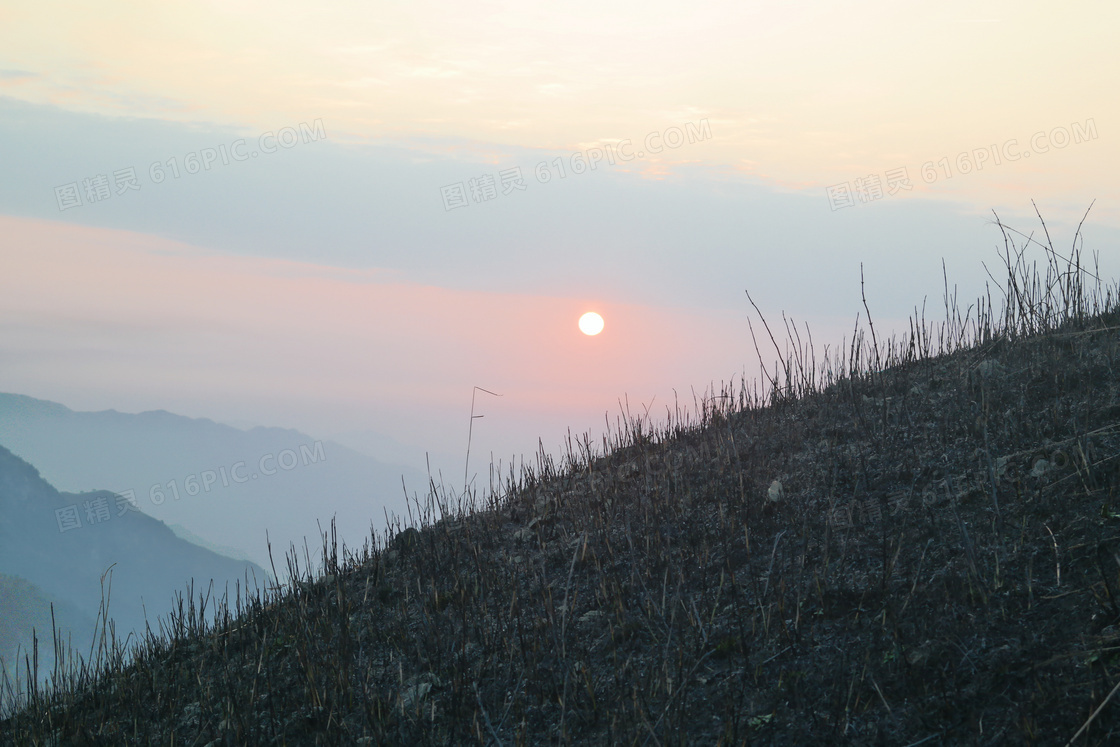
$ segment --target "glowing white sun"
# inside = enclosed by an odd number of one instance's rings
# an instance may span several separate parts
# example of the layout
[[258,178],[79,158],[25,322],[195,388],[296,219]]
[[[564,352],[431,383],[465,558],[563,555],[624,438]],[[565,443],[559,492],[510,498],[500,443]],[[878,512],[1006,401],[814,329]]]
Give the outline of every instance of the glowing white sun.
[[579,318],[579,328],[585,335],[592,336],[599,334],[604,329],[604,320],[598,313],[592,312],[587,312]]

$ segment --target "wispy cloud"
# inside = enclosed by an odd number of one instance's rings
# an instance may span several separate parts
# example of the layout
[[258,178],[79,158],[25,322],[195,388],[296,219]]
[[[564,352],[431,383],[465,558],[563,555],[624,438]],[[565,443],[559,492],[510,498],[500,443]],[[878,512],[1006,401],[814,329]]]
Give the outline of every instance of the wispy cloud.
[[[565,425],[594,426],[622,393],[645,399],[743,369],[742,352],[723,343],[743,336],[746,323],[736,315],[581,298],[447,289],[401,281],[398,274],[377,270],[342,270],[306,262],[229,256],[144,234],[0,217],[0,232],[22,250],[4,256],[5,272],[0,277],[0,347],[13,365],[5,365],[4,388],[32,394],[64,393],[75,401],[115,402],[118,408],[142,410],[169,406],[193,391],[189,411],[217,417],[228,411],[264,423],[277,411],[316,410],[351,428],[392,416],[405,433],[434,418],[440,425],[426,434],[432,448],[457,450],[457,417],[464,393],[480,382],[505,392],[505,415],[490,433],[504,432],[499,447],[531,452],[537,437],[560,433]],[[576,320],[587,310],[599,311],[607,320],[607,330],[594,340],[579,333]]]
[[11,81],[28,80],[40,77],[40,75],[31,71],[14,69],[0,69],[0,81]]
[[[73,109],[179,120],[205,120],[253,130],[313,113],[329,121],[338,140],[426,138],[486,143],[491,146],[567,150],[581,143],[628,137],[675,120],[711,116],[721,135],[702,159],[709,164],[755,161],[755,174],[777,185],[802,184],[823,188],[854,172],[892,168],[883,153],[947,153],[983,137],[1010,138],[1040,117],[1035,101],[1045,99],[1050,119],[1114,118],[1118,103],[1101,93],[1117,75],[1120,59],[1105,55],[1120,8],[1099,8],[1097,22],[1086,27],[1075,17],[1056,17],[1042,5],[1027,2],[1011,17],[973,14],[973,4],[960,0],[907,9],[878,0],[843,7],[809,1],[766,10],[719,2],[699,11],[672,3],[577,3],[562,10],[536,4],[449,6],[420,0],[409,4],[355,4],[313,16],[293,0],[264,5],[254,2],[155,5],[122,20],[92,8],[71,10],[61,20],[44,5],[9,11],[0,38],[10,71],[51,70],[49,77],[0,77],[25,100],[58,103]],[[1071,162],[1045,180],[1061,189],[1115,183],[1103,165],[1113,160],[1120,142],[1084,161]],[[957,188],[981,210],[992,204],[997,185],[979,178]],[[79,75],[94,68],[104,74],[98,85],[87,85]],[[675,168],[664,158],[657,171]],[[757,122],[773,124],[760,134]]]

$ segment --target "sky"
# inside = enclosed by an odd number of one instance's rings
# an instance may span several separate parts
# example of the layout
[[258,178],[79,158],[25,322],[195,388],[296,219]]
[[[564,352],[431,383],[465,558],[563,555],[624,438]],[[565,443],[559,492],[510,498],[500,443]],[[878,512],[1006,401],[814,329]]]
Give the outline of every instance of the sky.
[[[860,276],[878,329],[904,330],[915,305],[942,306],[942,264],[964,299],[979,293],[1003,243],[992,215],[1027,233],[1041,229],[1032,199],[1059,248],[1068,249],[1078,222],[1093,205],[1082,231],[1086,253],[1099,252],[1102,275],[1116,278],[1120,215],[1117,124],[1120,58],[1112,51],[1120,7],[1110,3],[948,2],[639,3],[203,2],[0,2],[0,390],[53,400],[78,410],[167,411],[244,426],[280,426],[353,443],[381,443],[397,457],[461,475],[470,433],[472,470],[544,449],[556,453],[571,433],[600,432],[626,407],[661,420],[676,401],[689,407],[722,382],[759,376],[746,292],[772,322],[784,313],[811,327],[817,348],[840,345],[862,307]],[[602,314],[605,330],[591,338],[576,327],[586,310]]]

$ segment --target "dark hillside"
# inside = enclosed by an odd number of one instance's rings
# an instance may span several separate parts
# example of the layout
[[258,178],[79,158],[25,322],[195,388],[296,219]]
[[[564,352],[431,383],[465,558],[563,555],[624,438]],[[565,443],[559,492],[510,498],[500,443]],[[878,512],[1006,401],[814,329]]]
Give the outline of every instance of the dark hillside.
[[[0,738],[21,743],[238,744],[829,744],[1115,744],[1120,735],[1120,578],[1120,319],[1112,289],[1086,292],[1077,244],[1067,264],[1049,246],[1041,276],[1009,244],[1007,302],[999,314],[984,304],[960,314],[950,299],[947,322],[892,344],[858,337],[847,357],[816,366],[792,333],[794,350],[764,394],[727,391],[709,400],[693,425],[674,413],[664,427],[633,418],[610,444],[574,443],[565,464],[542,460],[485,507],[456,512],[456,498],[436,493],[419,531],[408,529],[359,558],[342,558],[324,541],[322,576],[238,611],[217,631],[200,631],[197,614],[182,608],[174,641],[150,639],[137,663],[88,673],[97,687],[75,687],[54,701],[42,698],[0,726]],[[307,576],[307,559],[287,559]]]

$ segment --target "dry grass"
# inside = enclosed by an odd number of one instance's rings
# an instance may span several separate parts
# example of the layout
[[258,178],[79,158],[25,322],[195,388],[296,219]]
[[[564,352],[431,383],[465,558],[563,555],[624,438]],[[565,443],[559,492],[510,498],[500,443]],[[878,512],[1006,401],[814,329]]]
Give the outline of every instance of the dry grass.
[[[909,334],[880,341],[868,314],[849,343],[817,363],[811,339],[786,320],[784,350],[760,317],[757,328],[782,356],[756,387],[729,387],[694,404],[694,417],[675,407],[662,423],[630,415],[601,443],[575,439],[559,463],[543,454],[484,500],[433,486],[412,528],[375,535],[359,555],[340,557],[332,536],[325,536],[318,571],[289,553],[290,587],[221,604],[214,626],[191,592],[162,635],[152,635],[128,652],[111,639],[60,676],[52,693],[31,689],[19,711],[0,724],[0,739],[21,744],[901,744],[1055,744],[1102,745],[1120,735],[1119,705],[1107,703],[1120,679],[1120,515],[1112,510],[1120,475],[1120,318],[1116,294],[1083,265],[1077,236],[1069,256],[1001,225],[1006,241],[998,312],[989,293],[962,313],[946,282],[945,322],[929,325],[916,309]],[[1042,251],[1042,269],[1027,257]]]

